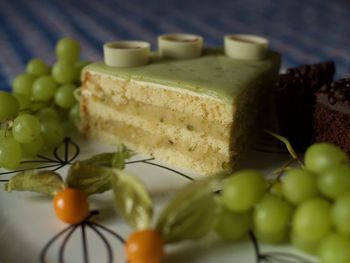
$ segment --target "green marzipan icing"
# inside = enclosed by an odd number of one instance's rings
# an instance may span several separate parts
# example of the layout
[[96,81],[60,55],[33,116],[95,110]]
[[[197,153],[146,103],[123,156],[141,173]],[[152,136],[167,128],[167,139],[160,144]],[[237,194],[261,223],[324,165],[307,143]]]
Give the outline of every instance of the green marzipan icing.
[[154,83],[162,84],[168,86],[181,88],[211,96],[231,103],[233,98],[252,85],[264,72],[276,76],[279,65],[280,59],[279,53],[269,51],[266,59],[253,61],[233,59],[225,56],[221,50],[213,49],[205,49],[202,56],[198,58],[185,60],[177,60],[161,59],[155,54],[152,55],[151,62],[146,65],[138,67],[120,68],[106,66],[103,62],[98,62],[87,66],[83,71],[92,71],[107,74],[126,79],[131,79]]

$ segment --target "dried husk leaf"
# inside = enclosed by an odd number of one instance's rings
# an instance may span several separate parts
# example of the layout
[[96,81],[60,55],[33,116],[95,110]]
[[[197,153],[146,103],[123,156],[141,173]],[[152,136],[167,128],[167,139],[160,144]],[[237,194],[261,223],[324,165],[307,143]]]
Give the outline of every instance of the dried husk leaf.
[[43,194],[53,196],[58,192],[64,189],[65,185],[60,175],[52,171],[39,171],[34,169],[30,170],[23,171],[18,173],[10,179],[8,183],[5,184],[5,190],[9,192],[14,191],[29,191]]
[[98,154],[93,156],[88,159],[80,161],[81,163],[85,163],[91,165],[101,166],[112,167],[112,162],[115,154],[117,154],[117,152],[111,152],[109,153],[104,153]]
[[68,175],[66,179],[66,184],[70,187],[78,189],[84,192],[88,195],[102,193],[111,189],[111,179],[114,172],[113,168],[96,165],[92,164],[92,165],[86,162],[77,162],[71,166],[69,170]]
[[219,206],[217,198],[214,193],[218,184],[223,176],[223,174],[222,174],[190,183],[176,195],[172,199],[169,204],[165,207],[160,216],[157,223],[156,228],[162,235],[167,243],[171,243],[188,239],[198,239],[203,237],[212,229],[219,210]]
[[153,212],[153,204],[150,196],[146,188],[142,182],[136,177],[127,173],[127,172],[120,170],[115,170],[115,174],[112,178],[112,185],[114,193],[115,206],[118,214],[132,227],[137,230],[145,229],[149,227],[151,223]]
[[134,155],[134,153],[123,145],[120,145],[117,152],[105,153],[98,154],[88,159],[81,161],[82,162],[92,165],[100,166],[111,167],[118,169],[124,169],[125,167],[125,160],[129,159],[130,158]]

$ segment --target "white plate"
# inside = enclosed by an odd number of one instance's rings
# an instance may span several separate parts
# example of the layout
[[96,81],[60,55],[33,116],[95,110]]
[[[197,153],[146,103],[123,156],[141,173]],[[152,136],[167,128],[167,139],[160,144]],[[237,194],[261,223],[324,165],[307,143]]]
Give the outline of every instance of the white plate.
[[[116,232],[125,239],[132,230],[116,215],[113,206],[111,192],[93,196],[90,201],[93,210],[98,210],[99,214],[91,219],[101,236],[90,226],[80,226],[69,236],[72,227],[50,244],[50,242],[54,237],[69,226],[63,223],[55,217],[51,199],[34,193],[20,192],[7,193],[0,186],[0,261],[5,263],[18,262],[24,262],[77,263],[81,262],[98,263],[110,262],[117,263],[126,263],[123,246],[113,234],[109,233],[106,229]],[[278,263],[287,262],[291,263],[314,262],[316,261],[288,246],[269,246],[258,243],[260,258],[252,240],[236,243],[226,243],[222,241],[213,234],[203,240],[185,242],[167,247],[167,255],[164,261],[166,263],[192,262],[209,263],[224,263],[228,262],[247,263]],[[196,175],[164,165],[153,160],[142,162],[145,158],[141,156],[137,156],[128,161],[141,161],[127,164],[126,169],[142,179],[151,193],[158,212],[176,189],[189,182],[181,173],[196,178]],[[261,150],[270,150],[269,143],[259,144],[260,150],[254,150],[250,153],[246,167],[261,169],[267,173],[284,162],[288,158],[288,154],[269,153]],[[95,142],[75,139],[80,148],[80,152],[76,159],[83,159],[100,152],[114,151],[114,148]],[[57,165],[46,169],[56,169],[65,159],[65,146],[63,145],[58,152],[58,156],[63,161],[58,161]],[[69,156],[73,157],[77,149],[73,144],[69,142]],[[59,171],[62,176],[66,175],[69,164],[65,164]],[[0,179],[5,180],[11,177],[11,174],[1,174]],[[47,166],[55,163],[34,163],[35,166]],[[163,167],[157,166],[153,164],[159,164]],[[45,247],[49,248],[43,253]],[[61,254],[63,261],[59,260]],[[44,260],[40,259],[45,254]],[[109,254],[109,248],[113,253]],[[57,160],[55,156],[50,157]],[[87,241],[85,246],[83,240]]]

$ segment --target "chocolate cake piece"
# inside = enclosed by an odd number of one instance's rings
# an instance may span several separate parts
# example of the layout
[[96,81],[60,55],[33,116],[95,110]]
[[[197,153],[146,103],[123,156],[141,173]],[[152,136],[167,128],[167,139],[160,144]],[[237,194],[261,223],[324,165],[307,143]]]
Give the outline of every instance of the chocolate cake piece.
[[318,142],[328,142],[336,144],[350,155],[350,78],[349,78],[336,81],[328,85],[324,85],[316,94],[316,103],[314,117],[314,139]]
[[315,97],[314,93],[320,89],[324,85],[332,82],[335,71],[334,62],[330,61],[317,64],[309,65],[304,65],[297,68],[288,69],[286,73],[280,75],[276,83],[275,92],[275,107],[277,122],[276,132],[281,135],[289,139],[295,149],[302,152],[312,142],[313,126],[313,113],[315,101]]

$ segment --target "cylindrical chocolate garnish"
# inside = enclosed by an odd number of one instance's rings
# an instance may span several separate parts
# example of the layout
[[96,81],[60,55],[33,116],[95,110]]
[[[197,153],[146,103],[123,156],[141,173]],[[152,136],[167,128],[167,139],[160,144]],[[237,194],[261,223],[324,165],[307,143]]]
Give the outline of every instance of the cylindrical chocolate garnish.
[[104,60],[106,65],[113,67],[132,67],[144,65],[148,63],[150,56],[150,45],[148,42],[140,41],[115,41],[109,42],[104,44],[103,48],[104,52]]
[[203,39],[201,36],[190,34],[186,34],[179,33],[175,34],[167,34],[158,36],[158,41],[159,55],[162,57],[174,59],[186,59],[195,58],[201,56],[202,52],[203,43]]
[[224,38],[224,44],[225,52],[226,56],[237,59],[252,60],[261,60],[265,59],[268,48],[268,40],[262,37],[254,35],[238,34],[234,34],[232,35],[226,35]]

